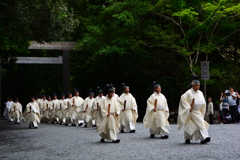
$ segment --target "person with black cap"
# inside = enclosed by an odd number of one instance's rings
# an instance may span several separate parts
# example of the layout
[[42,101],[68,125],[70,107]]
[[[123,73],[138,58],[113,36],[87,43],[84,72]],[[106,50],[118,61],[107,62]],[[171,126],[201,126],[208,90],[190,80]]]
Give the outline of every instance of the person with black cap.
[[48,105],[47,107],[48,102],[46,98],[46,95],[42,95],[42,99],[39,105],[40,111],[40,113],[41,121],[47,123],[49,122],[49,114]]
[[47,123],[51,122],[50,110],[52,109],[52,105],[51,96],[47,96],[46,104],[44,104],[43,109],[44,118],[44,122]]
[[19,101],[18,97],[15,97],[15,101],[13,105],[11,110],[12,110],[13,117],[15,124],[19,124],[21,119],[22,119],[22,106],[19,102]]
[[52,100],[51,96],[50,95],[48,96],[47,97],[48,100],[47,103],[49,114],[49,119],[50,123],[54,124],[55,120],[55,110]]
[[200,81],[198,80],[193,80],[192,83],[192,88],[185,92],[181,97],[179,105],[178,116],[177,124],[179,125],[178,129],[181,129],[182,126],[184,126],[184,133],[185,143],[188,144],[190,143],[190,140],[196,141],[200,139],[201,140],[201,144],[204,144],[210,142],[211,138],[209,136],[208,132],[209,124],[204,120],[204,116],[206,111],[206,104],[205,99],[202,92],[198,89],[200,89]]
[[79,115],[79,119],[83,120],[85,124],[84,127],[91,126],[95,125],[95,122],[92,122],[91,114],[91,110],[93,105],[94,99],[94,94],[93,92],[89,92],[89,96],[84,100],[84,104],[82,109],[81,110],[78,115]]
[[132,133],[136,132],[135,131],[135,125],[137,121],[138,115],[137,108],[137,104],[135,99],[129,91],[130,91],[129,86],[124,85],[123,90],[124,91],[120,97],[120,98],[123,102],[123,105],[121,105],[120,122],[121,127],[120,129],[122,133],[125,131]]
[[70,122],[66,122],[67,120],[67,115],[68,111],[67,100],[65,98],[65,94],[62,94],[61,97],[60,101],[59,99],[59,104],[57,109],[55,109],[59,111],[57,113],[59,114],[57,115],[59,118],[59,122],[61,126],[65,121],[65,124],[67,124]]
[[100,89],[97,91],[98,95],[95,99],[93,105],[93,107],[91,113],[92,120],[95,121],[95,125],[92,126],[95,127],[96,127],[96,123],[97,119],[98,111],[101,101],[105,98],[107,97],[103,96],[103,90]]
[[72,93],[68,92],[67,91],[68,97],[66,100],[67,102],[67,107],[68,107],[66,116],[66,120],[65,125],[68,126],[68,124],[72,124],[73,122],[72,118],[71,118],[70,114],[72,110],[73,109],[75,108],[72,107],[73,101]]
[[38,124],[36,123],[40,123],[40,117],[39,113],[40,114],[38,105],[37,104],[36,102],[35,104],[35,98],[33,95],[31,98],[31,102],[28,103],[25,110],[23,115],[24,119],[28,124],[29,122],[29,128],[35,127],[33,128],[37,129],[38,128]]
[[13,102],[11,97],[10,96],[8,102],[6,102],[6,113],[7,121],[12,122],[13,120],[11,117],[11,113],[10,115],[11,111],[11,108],[14,102]]
[[40,121],[42,122],[43,113],[42,108],[42,104],[41,106],[42,100],[43,100],[41,94],[40,96],[36,95],[35,98],[35,102],[38,104],[40,113],[40,119],[41,117]]
[[83,120],[81,118],[80,120],[78,115],[81,110],[82,112],[83,104],[84,106],[84,101],[79,95],[79,93],[76,89],[75,91],[75,95],[72,99],[71,105],[69,113],[70,118],[71,116],[72,122],[72,126],[77,126],[75,125],[81,126],[83,124]]
[[109,89],[108,92],[108,96],[100,102],[99,114],[97,120],[97,131],[100,135],[102,137],[101,142],[104,142],[105,139],[110,140],[112,140],[113,143],[119,143],[121,139],[117,139],[117,133],[119,133],[119,120],[118,116],[120,112],[119,108],[119,104],[115,98],[113,98],[114,94],[114,90],[113,89]]
[[58,101],[57,96],[54,92],[53,97],[53,101],[52,99],[54,113],[52,119],[52,123],[55,123],[55,121],[58,125],[59,121],[59,99]]
[[155,84],[154,88],[155,92],[151,95],[147,101],[147,106],[146,113],[143,120],[144,126],[146,128],[150,127],[150,137],[154,139],[155,135],[160,135],[162,139],[167,139],[169,134],[169,132],[167,128],[165,127],[169,127],[168,116],[169,118],[169,110],[167,100],[163,94],[161,92],[161,87],[159,84]]

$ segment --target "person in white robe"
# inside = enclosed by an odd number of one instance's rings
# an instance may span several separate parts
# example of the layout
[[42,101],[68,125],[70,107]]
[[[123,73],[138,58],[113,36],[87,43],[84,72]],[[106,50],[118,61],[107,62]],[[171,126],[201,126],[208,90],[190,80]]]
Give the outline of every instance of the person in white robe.
[[15,101],[13,105],[12,104],[12,109],[13,117],[15,124],[20,124],[20,120],[22,119],[22,106],[19,102],[19,101],[18,97],[15,97]]
[[135,125],[137,121],[138,115],[137,104],[135,99],[129,91],[130,91],[129,86],[124,86],[124,92],[120,97],[120,98],[123,102],[123,105],[121,105],[120,122],[121,127],[120,129],[122,133],[126,131],[132,133],[136,132],[135,131]]
[[54,124],[55,121],[56,123],[55,114],[55,107],[51,98],[51,96],[49,96],[47,97],[48,101],[47,102],[49,115],[49,119],[50,123]]
[[51,100],[51,96],[47,96],[46,106],[45,104],[44,109],[44,122],[47,123],[51,122],[53,114],[55,113],[55,110],[53,110],[53,102]]
[[47,101],[45,94],[44,96],[43,94],[41,99],[39,99],[38,103],[39,101],[39,106],[40,114],[41,122],[45,122],[44,119],[45,119],[44,116],[45,118],[44,113],[46,109]]
[[42,122],[42,116],[43,118],[42,113],[42,109],[41,106],[42,108],[41,103],[43,99],[42,99],[40,95],[40,99],[37,94],[35,97],[35,98],[35,102],[38,104],[40,113],[40,122]]
[[72,99],[72,106],[70,107],[69,116],[71,117],[72,121],[72,126],[82,126],[83,124],[83,120],[78,118],[81,117],[77,114],[79,114],[80,111],[81,113],[84,104],[84,100],[79,96],[79,93],[76,89],[75,91],[75,95]]
[[118,116],[120,112],[119,108],[119,104],[115,98],[113,98],[114,94],[114,93],[113,89],[109,89],[108,94],[108,96],[101,101],[100,106],[98,113],[97,124],[97,131],[100,135],[102,137],[101,142],[103,142],[106,140],[104,139],[111,140],[112,140],[113,143],[119,143],[121,139],[117,139],[117,133],[119,133],[119,120]]
[[163,94],[161,92],[161,86],[158,84],[157,83],[154,87],[155,92],[148,98],[147,102],[147,106],[146,113],[143,120],[144,126],[146,128],[150,127],[150,137],[154,139],[155,135],[160,135],[162,139],[167,139],[169,135],[169,131],[168,131],[167,127],[169,127],[168,116],[169,118],[169,110],[167,100]]
[[36,102],[35,104],[35,98],[33,97],[35,96],[31,97],[31,102],[28,103],[24,112],[23,116],[24,122],[25,120],[28,124],[29,122],[29,128],[35,127],[33,128],[37,129],[38,128],[38,124],[36,123],[40,123],[40,117],[39,106],[38,106]]
[[52,121],[51,123],[55,123],[55,121],[58,125],[59,121],[59,115],[58,117],[59,113],[60,112],[61,112],[59,109],[59,100],[57,99],[57,95],[55,94],[53,94],[53,101],[52,99],[54,113],[53,114],[51,122]]
[[58,105],[59,107],[55,109],[58,110],[58,114],[60,125],[64,124],[62,123],[67,123],[66,120],[67,115],[68,111],[68,106],[66,98],[65,100],[65,95],[63,94],[62,93],[61,98],[59,101],[59,105]]
[[74,108],[72,107],[73,101],[72,93],[68,92],[68,98],[66,99],[67,103],[67,108],[68,106],[66,117],[65,127],[66,126],[70,125],[68,124],[73,124],[73,119],[72,119],[70,114]]
[[177,128],[180,129],[184,126],[184,133],[185,143],[189,145],[191,139],[193,141],[201,140],[201,144],[206,144],[204,143],[210,142],[211,137],[210,139],[208,132],[209,124],[204,120],[204,116],[206,111],[206,102],[204,98],[203,93],[199,90],[200,88],[200,81],[196,80],[195,79],[192,83],[192,88],[185,92],[181,97],[180,104],[179,102],[178,118],[177,123],[179,127]]
[[96,127],[96,124],[98,112],[101,101],[105,98],[107,97],[103,96],[103,92],[104,91],[100,90],[98,91],[98,95],[95,99],[93,103],[93,106],[91,112],[92,121],[95,122],[95,126],[93,123],[93,127]]
[[7,121],[12,122],[13,120],[11,112],[11,108],[14,102],[13,103],[12,98],[9,98],[9,100],[6,104],[6,113]]
[[79,118],[78,116],[78,119],[83,120],[85,125],[84,126],[84,127],[91,126],[95,125],[95,122],[92,122],[91,113],[92,108],[94,100],[94,93],[92,92],[90,92],[88,97],[84,100],[84,105],[81,106],[84,108],[81,108],[79,113],[78,114]]

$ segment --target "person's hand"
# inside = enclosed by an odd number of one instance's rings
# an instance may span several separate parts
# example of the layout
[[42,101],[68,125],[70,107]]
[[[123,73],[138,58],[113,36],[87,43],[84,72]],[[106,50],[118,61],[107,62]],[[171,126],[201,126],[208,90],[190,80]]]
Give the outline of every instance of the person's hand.
[[156,109],[154,107],[153,111],[156,112]]
[[117,116],[118,116],[118,114],[114,114]]
[[121,110],[124,111],[125,111],[125,109]]
[[110,117],[109,113],[107,116],[108,117]]
[[223,92],[222,91],[221,96],[223,96]]
[[86,113],[86,111],[83,112]]

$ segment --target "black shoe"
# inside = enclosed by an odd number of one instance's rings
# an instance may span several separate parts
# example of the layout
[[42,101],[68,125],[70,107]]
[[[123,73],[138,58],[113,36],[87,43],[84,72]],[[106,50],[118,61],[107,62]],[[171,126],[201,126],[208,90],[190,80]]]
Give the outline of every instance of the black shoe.
[[190,144],[190,140],[188,139],[186,139],[185,142],[186,144]]
[[62,125],[62,123],[59,123],[59,125]]
[[56,124],[59,124],[59,122],[56,122]]
[[206,142],[210,142],[211,140],[210,136],[209,138],[208,136],[205,140]]
[[68,124],[65,124],[65,126],[68,126]]
[[51,124],[54,124],[54,122],[51,122]]
[[30,129],[31,129],[30,125],[29,128]]
[[71,124],[71,126],[76,126],[76,124]]
[[84,124],[82,123],[81,123],[77,126],[82,126]]
[[37,129],[39,127],[34,127],[34,129]]
[[130,133],[135,133],[135,130],[131,130]]
[[120,141],[120,139],[116,139],[118,140],[114,140],[111,142],[115,143],[119,143]]
[[87,125],[84,125],[85,128],[87,128]]
[[91,126],[94,127],[96,127],[96,125]]
[[104,142],[105,140],[103,138],[99,141],[101,142]]
[[152,134],[151,133],[150,138],[155,138],[155,136],[156,135]]
[[201,140],[201,144],[206,144],[207,143],[206,140]]
[[161,139],[168,139],[169,136],[167,135],[163,135],[165,136],[161,136]]
[[19,124],[21,123],[17,123],[15,124]]
[[120,132],[123,133],[124,133],[124,130],[122,128]]

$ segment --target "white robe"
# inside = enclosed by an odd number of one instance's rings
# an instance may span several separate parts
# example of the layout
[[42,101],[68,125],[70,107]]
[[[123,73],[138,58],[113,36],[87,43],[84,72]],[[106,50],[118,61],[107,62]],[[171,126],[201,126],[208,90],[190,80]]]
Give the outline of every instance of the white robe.
[[53,101],[49,101],[47,102],[48,108],[48,112],[49,118],[51,121],[54,120],[55,114],[55,109],[53,105]]
[[44,120],[48,120],[50,118],[49,115],[49,109],[50,105],[52,105],[51,101],[49,101],[45,99],[46,100],[42,100],[41,106],[42,104],[42,115],[43,113],[42,117],[46,119]]
[[[82,120],[87,124],[91,126],[92,126],[92,124],[90,120],[91,120],[91,112],[94,100],[96,99],[87,97],[84,101],[84,106],[83,104],[81,110],[78,114],[79,117],[77,118],[80,120]],[[87,112],[84,112],[85,111]]]
[[19,102],[15,102],[12,106],[12,107],[11,111],[12,109],[13,118],[16,123],[19,123],[20,121],[21,118],[22,120],[22,106]]
[[32,122],[36,128],[37,126],[37,122],[40,123],[40,118],[39,105],[38,107],[37,103],[33,102],[29,102],[27,105],[23,115],[23,119],[28,123],[29,123],[29,126]]
[[[123,93],[120,97],[120,98],[123,103],[123,105],[121,105],[121,109],[120,118],[121,129],[125,129],[123,130],[126,131],[135,130],[135,125],[137,121],[138,116],[136,100],[135,99],[132,95],[131,93],[125,94],[127,93]],[[125,111],[123,111],[124,107],[124,101],[126,101],[126,104]]]
[[[119,106],[118,106],[119,104],[115,98],[110,99],[107,97],[101,101],[100,107],[98,112],[97,125],[97,131],[103,139],[114,140],[118,139],[117,138],[117,133],[119,133],[119,124],[118,117],[119,116],[115,115],[120,113]],[[110,115],[111,116],[107,117],[108,113],[108,106],[110,103]]]
[[59,100],[59,104],[58,111],[59,109],[58,114],[58,116],[60,120],[61,124],[62,123],[64,119],[68,117],[67,113],[68,115],[68,101],[65,99],[61,99]]
[[[157,94],[155,91],[149,98],[147,101],[147,107],[145,116],[143,120],[144,126],[146,128],[150,127],[150,133],[156,135],[168,135],[169,133],[169,132],[166,127],[168,126],[169,128],[168,116],[169,118],[169,110],[168,106],[167,101],[164,95],[160,93],[161,94]],[[156,112],[153,111],[154,107],[155,99],[157,99],[157,101]]]
[[59,111],[60,113],[59,108],[59,106],[60,104],[58,99],[53,99],[52,102],[53,102],[54,114],[52,118],[56,119],[57,122],[59,119],[59,113],[60,115]]
[[77,125],[79,120],[78,118],[79,116],[78,117],[79,112],[81,112],[83,107],[82,106],[84,105],[84,101],[81,97],[77,96],[78,97],[74,96],[71,100],[72,101],[69,101],[70,106],[69,113],[69,118],[70,116],[73,122],[71,122]]
[[47,100],[45,99],[38,99],[39,106],[40,114],[41,119],[44,118],[44,107],[46,109]]
[[97,118],[98,109],[99,109],[101,101],[105,98],[107,97],[103,96],[101,97],[97,96],[94,101],[93,104],[92,110],[91,113],[92,120],[96,120]]
[[[184,93],[181,97],[178,113],[178,119],[177,123],[179,127],[177,128],[180,129],[183,125],[184,127],[184,135],[185,139],[188,139],[196,141],[199,139],[204,140],[202,139],[206,139],[209,136],[207,131],[209,127],[209,125],[204,119],[204,117],[206,109],[206,103],[202,92],[198,90],[199,91],[195,91],[194,89],[190,89]],[[192,109],[192,112],[190,112],[191,105],[194,98],[195,102]]]
[[6,104],[6,114],[7,120],[12,120],[10,121],[14,120],[12,118],[11,112],[11,108],[14,102],[12,101],[8,101]]

